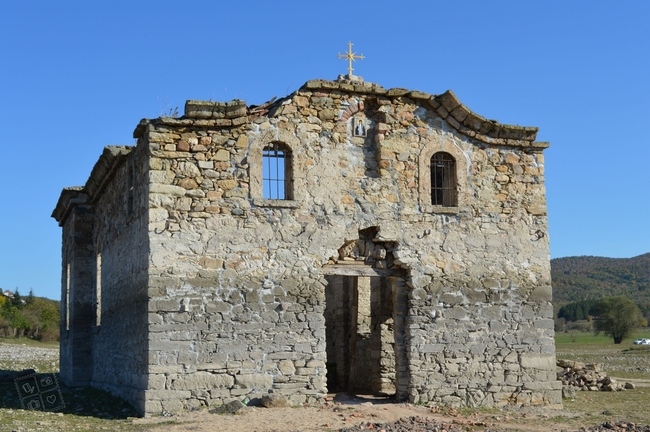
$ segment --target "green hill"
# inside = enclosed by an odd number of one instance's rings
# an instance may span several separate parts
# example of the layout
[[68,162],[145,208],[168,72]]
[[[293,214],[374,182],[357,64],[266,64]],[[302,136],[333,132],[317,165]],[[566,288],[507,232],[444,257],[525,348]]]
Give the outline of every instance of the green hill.
[[8,338],[15,337],[25,337],[42,341],[59,341],[60,305],[59,301],[34,296],[31,290],[28,296],[22,296],[17,289],[13,292],[0,289],[0,337]]
[[650,303],[650,252],[633,258],[610,258],[589,256],[569,257],[559,258],[551,260],[551,271],[553,287],[553,303],[561,304],[604,297],[622,296],[631,299],[638,303]]

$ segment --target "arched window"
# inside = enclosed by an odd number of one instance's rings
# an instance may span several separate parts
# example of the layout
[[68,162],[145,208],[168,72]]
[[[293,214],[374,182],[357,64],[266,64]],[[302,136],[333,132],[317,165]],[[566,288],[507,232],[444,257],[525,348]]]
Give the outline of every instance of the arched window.
[[443,152],[437,152],[431,157],[430,164],[431,186],[431,204],[435,206],[453,207],[457,206],[456,168],[456,161],[449,153]]
[[265,146],[262,152],[262,181],[263,199],[288,200],[293,199],[293,186],[291,164],[291,152],[288,146],[281,143],[273,142]]

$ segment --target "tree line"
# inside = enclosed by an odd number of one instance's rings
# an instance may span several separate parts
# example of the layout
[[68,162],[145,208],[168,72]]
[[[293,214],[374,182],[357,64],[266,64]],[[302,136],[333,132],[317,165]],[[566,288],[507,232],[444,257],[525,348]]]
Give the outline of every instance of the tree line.
[[650,315],[650,304],[645,304],[643,310],[633,301],[627,298],[621,297],[605,297],[598,300],[585,300],[568,304],[561,307],[557,315],[559,319],[563,319],[567,321],[576,321],[585,320],[592,322],[593,330],[597,333],[602,333],[612,337],[615,344],[619,344],[630,334],[633,329],[640,327],[644,327],[648,325],[648,321],[644,316],[644,312]]
[[34,296],[32,289],[27,296],[22,296],[17,288],[15,293],[0,294],[0,336],[7,338],[12,337],[25,337],[43,341],[59,341],[60,311],[60,302],[44,298]]
[[[598,313],[596,307],[596,306],[600,300],[583,300],[581,301],[573,302],[562,306],[558,311],[557,316],[559,318],[563,318],[568,322],[573,322],[585,320],[591,321],[592,318]],[[641,314],[646,321],[650,322],[650,302],[646,302],[642,303],[635,303]]]

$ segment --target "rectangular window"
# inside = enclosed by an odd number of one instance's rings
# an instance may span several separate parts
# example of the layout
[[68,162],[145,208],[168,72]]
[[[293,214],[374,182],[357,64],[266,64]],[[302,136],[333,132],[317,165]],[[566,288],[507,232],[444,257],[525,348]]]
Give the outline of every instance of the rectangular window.
[[286,200],[292,199],[291,170],[291,156],[289,151],[280,143],[271,143],[264,148],[262,154],[263,198],[267,199]]

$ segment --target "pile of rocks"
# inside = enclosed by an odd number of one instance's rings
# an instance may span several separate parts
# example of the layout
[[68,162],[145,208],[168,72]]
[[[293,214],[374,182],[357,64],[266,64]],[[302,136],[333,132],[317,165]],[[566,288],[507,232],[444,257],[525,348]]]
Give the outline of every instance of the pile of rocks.
[[559,359],[557,362],[557,378],[563,382],[563,397],[572,397],[571,393],[576,390],[589,391],[619,391],[634,388],[634,384],[629,382],[623,383],[619,383],[614,379],[607,376],[603,369],[602,364],[587,364],[579,362]]

